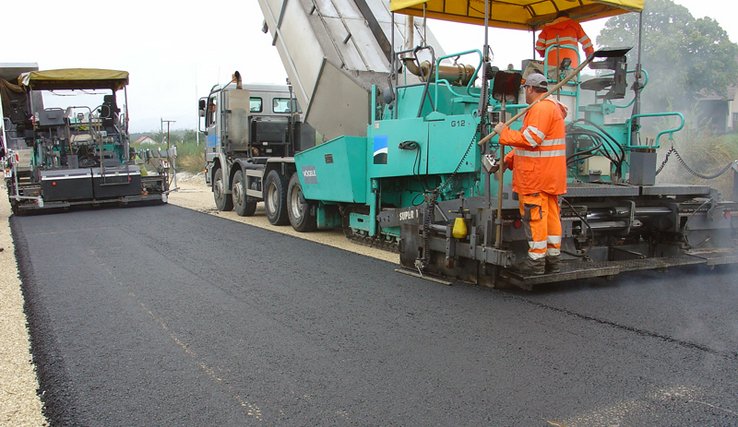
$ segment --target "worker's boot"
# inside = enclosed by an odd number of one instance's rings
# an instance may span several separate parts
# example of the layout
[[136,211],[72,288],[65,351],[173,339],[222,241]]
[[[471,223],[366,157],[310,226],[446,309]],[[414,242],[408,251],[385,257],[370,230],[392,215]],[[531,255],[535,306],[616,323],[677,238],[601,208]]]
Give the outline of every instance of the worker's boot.
[[558,256],[545,256],[545,273],[559,273],[561,270],[560,259],[560,255]]
[[537,275],[541,275],[545,274],[545,267],[546,269],[545,259],[543,258],[535,260],[526,255],[524,259],[514,264],[511,268],[522,275],[527,276]]

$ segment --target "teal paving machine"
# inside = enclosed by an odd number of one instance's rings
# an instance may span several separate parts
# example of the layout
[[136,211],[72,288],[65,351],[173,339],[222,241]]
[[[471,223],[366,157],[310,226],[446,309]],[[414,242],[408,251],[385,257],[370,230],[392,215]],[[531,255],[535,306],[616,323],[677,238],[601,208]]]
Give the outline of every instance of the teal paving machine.
[[[404,272],[450,281],[459,280],[493,287],[514,286],[529,289],[537,285],[618,274],[622,272],[701,264],[711,266],[738,262],[736,223],[738,205],[707,185],[668,184],[657,181],[657,152],[684,127],[684,115],[674,112],[640,112],[640,96],[647,87],[647,74],[638,61],[632,68],[625,57],[631,48],[601,48],[574,68],[567,63],[550,70],[545,61],[524,60],[519,69],[499,70],[491,65],[487,35],[481,48],[450,54],[437,53],[427,42],[408,49],[396,49],[390,34],[389,75],[384,83],[369,86],[369,108],[365,135],[342,135],[294,155],[301,192],[286,203],[303,222],[306,216],[318,229],[341,226],[349,238],[398,251]],[[568,106],[567,129],[568,192],[561,197],[562,243],[562,270],[556,274],[524,275],[510,269],[515,260],[527,255],[528,243],[519,214],[517,196],[510,188],[511,173],[499,162],[505,153],[492,129],[500,121],[518,129],[527,107],[519,87],[529,70],[537,69],[549,77],[549,95]],[[445,2],[394,0],[389,3],[394,27],[395,13],[481,24],[484,28],[495,27],[535,30],[555,16],[558,8],[566,9],[573,18],[581,21],[643,10],[643,1],[588,1],[575,3],[553,0],[532,4],[528,1]],[[596,77],[584,80],[580,72],[586,67],[595,70]],[[738,173],[735,161],[723,171]],[[340,109],[341,99],[334,98],[335,108]]]

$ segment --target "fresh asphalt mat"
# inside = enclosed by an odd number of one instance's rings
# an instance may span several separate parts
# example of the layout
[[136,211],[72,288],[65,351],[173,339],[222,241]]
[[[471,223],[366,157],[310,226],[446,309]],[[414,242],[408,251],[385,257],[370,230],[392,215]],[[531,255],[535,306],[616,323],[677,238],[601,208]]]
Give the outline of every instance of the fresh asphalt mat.
[[395,273],[395,264],[170,205],[147,207],[85,210],[11,218],[42,396],[52,425],[238,425],[264,423],[270,425],[378,424],[423,425],[697,425],[738,424],[738,345],[735,268],[624,275],[614,280],[563,285],[532,293],[496,291],[467,285],[446,286]]

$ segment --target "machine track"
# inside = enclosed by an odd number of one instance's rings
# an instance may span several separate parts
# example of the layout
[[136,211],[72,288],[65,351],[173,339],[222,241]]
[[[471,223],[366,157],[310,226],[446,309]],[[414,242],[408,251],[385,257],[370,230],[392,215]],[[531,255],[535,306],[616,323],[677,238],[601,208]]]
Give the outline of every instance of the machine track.
[[356,243],[361,245],[380,249],[394,253],[399,253],[399,238],[395,236],[391,236],[386,234],[381,234],[376,237],[369,237],[364,230],[356,230],[350,226],[350,213],[359,213],[368,215],[369,211],[368,207],[364,208],[348,207],[341,208],[342,229],[346,238]]

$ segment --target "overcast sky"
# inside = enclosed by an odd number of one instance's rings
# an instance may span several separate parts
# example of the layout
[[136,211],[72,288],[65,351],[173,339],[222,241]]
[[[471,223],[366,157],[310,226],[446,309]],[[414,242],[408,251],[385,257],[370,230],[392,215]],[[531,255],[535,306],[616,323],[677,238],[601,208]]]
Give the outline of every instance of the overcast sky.
[[[128,93],[131,132],[159,130],[161,119],[174,120],[173,129],[192,129],[197,127],[197,99],[207,94],[212,84],[229,80],[233,70],[239,70],[245,82],[284,84],[286,75],[270,37],[261,32],[263,18],[256,0],[189,2],[130,0],[116,3],[119,7],[113,10],[110,3],[87,0],[64,2],[53,0],[37,0],[23,8],[23,13],[4,13],[0,19],[4,42],[1,48],[0,62],[36,62],[41,69],[84,67],[120,69],[131,72]],[[491,31],[490,44],[494,54],[494,64],[502,68],[511,62],[519,68],[521,60],[531,56],[532,35],[522,31]],[[447,53],[481,47],[482,29],[453,24],[431,22],[430,27]],[[738,23],[731,14],[725,13],[724,0],[674,0],[687,8],[696,18],[708,16],[717,20],[733,42],[738,42]],[[582,25],[594,41],[602,26],[602,20]]]

